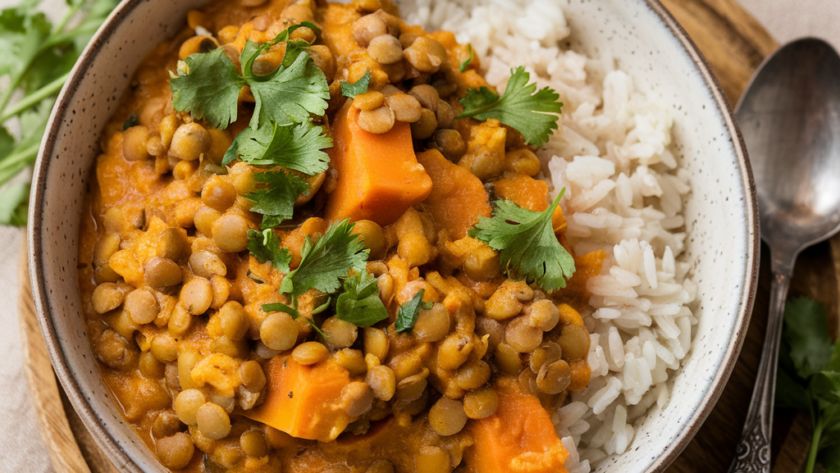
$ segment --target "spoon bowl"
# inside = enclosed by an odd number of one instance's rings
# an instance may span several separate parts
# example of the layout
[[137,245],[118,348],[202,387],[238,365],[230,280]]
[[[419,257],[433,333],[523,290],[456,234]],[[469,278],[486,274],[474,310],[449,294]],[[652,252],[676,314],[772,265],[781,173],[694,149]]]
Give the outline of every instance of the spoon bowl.
[[766,61],[754,78],[738,106],[736,115],[749,151],[757,188],[762,237],[774,251],[795,257],[802,249],[827,238],[840,230],[840,55],[826,42],[812,37],[787,44]]
[[757,189],[761,235],[770,248],[773,277],[766,339],[746,421],[730,473],[751,472],[770,473],[770,435],[772,426],[774,393],[785,302],[796,257],[806,247],[829,238],[840,230],[840,57],[830,45],[820,39],[806,38],[785,45],[764,63],[754,77],[736,110],[736,116],[749,152]]

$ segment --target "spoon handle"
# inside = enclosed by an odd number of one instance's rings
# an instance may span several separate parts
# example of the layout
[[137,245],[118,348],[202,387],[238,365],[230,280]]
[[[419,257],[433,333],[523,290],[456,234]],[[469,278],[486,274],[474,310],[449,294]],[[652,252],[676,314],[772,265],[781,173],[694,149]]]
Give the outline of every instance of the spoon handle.
[[778,359],[785,303],[792,271],[791,264],[773,268],[774,276],[771,287],[771,300],[765,340],[756,381],[743,431],[736,452],[736,457],[730,467],[729,473],[771,473],[770,463],[771,455],[770,446],[773,417],[773,409]]

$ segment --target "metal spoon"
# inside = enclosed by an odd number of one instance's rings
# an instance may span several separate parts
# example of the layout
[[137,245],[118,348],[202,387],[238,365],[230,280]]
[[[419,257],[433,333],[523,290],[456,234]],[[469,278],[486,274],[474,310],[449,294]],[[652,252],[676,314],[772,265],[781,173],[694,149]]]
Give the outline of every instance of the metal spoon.
[[787,44],[771,56],[758,71],[736,109],[736,115],[749,151],[757,188],[762,239],[770,246],[773,278],[766,338],[747,418],[730,472],[770,472],[770,444],[777,363],[785,302],[795,261],[802,249],[829,238],[840,230],[840,57],[830,45],[821,40],[808,38]]

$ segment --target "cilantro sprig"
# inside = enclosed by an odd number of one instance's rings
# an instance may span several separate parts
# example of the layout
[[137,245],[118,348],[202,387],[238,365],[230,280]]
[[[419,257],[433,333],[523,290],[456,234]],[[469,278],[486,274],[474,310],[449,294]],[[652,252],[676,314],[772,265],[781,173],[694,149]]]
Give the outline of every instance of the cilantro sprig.
[[365,265],[370,251],[365,249],[363,241],[357,235],[352,233],[354,226],[348,218],[338,223],[331,225],[323,236],[314,243],[307,236],[301,251],[301,262],[299,266],[285,277],[279,289],[281,293],[298,296],[311,289],[315,289],[327,295],[336,292],[341,285],[340,279],[346,277],[350,271],[360,272],[365,269]]
[[468,50],[469,54],[468,58],[461,63],[459,68],[459,72],[464,73],[467,69],[474,59],[474,51],[471,45],[468,44]]
[[481,120],[496,119],[522,133],[528,145],[539,146],[548,141],[549,135],[558,128],[557,122],[563,105],[559,100],[559,94],[548,87],[538,90],[536,83],[528,83],[531,75],[525,71],[524,65],[512,70],[505,91],[501,96],[496,92],[487,87],[467,89],[467,95],[460,100],[465,110],[456,118],[472,117]]
[[[0,175],[0,186],[34,163],[55,97],[64,85],[73,66],[93,34],[117,4],[119,0],[67,0],[67,10],[55,25],[39,10],[40,0],[25,0],[0,12],[0,74],[0,78],[6,78],[6,84],[0,92]],[[22,226],[26,224],[29,183],[19,182],[0,191],[0,224]],[[20,137],[13,137],[6,127],[14,119],[19,120]],[[21,99],[12,101],[19,94]]]
[[238,134],[223,158],[223,164],[229,164],[238,158],[252,165],[269,167],[280,166],[311,175],[326,171],[329,163],[329,155],[323,150],[332,147],[332,138],[323,134],[323,127],[306,124],[282,126],[276,124],[264,126],[258,129],[247,128]]
[[830,472],[840,472],[840,402],[840,343],[832,343],[829,337],[825,309],[819,302],[806,298],[798,298],[787,301],[784,317],[784,326],[776,387],[776,406],[807,410],[811,416],[813,432],[805,473],[814,473],[817,462]]
[[350,98],[354,98],[356,95],[366,93],[368,90],[371,77],[371,73],[369,69],[362,77],[355,82],[340,82],[341,91],[343,96]]
[[[238,96],[243,86],[248,85],[255,100],[255,110],[249,126],[254,129],[273,123],[282,126],[308,122],[312,115],[321,116],[327,111],[329,90],[325,75],[305,51],[309,44],[301,40],[289,41],[290,35],[295,29],[305,26],[317,30],[314,24],[306,22],[284,30],[271,41],[261,45],[248,41],[240,56],[241,72],[237,71],[233,61],[220,49],[205,53],[196,53],[186,58],[188,73],[170,78],[170,86],[173,96],[173,106],[177,111],[188,112],[196,119],[205,119],[215,127],[223,129],[237,119]],[[260,75],[253,71],[253,65],[259,55],[281,41],[287,41],[286,51],[280,66],[271,73]]]
[[397,333],[407,332],[412,330],[416,323],[421,309],[430,310],[433,306],[433,302],[423,302],[422,299],[426,289],[421,289],[411,300],[400,306],[395,323],[395,329]]
[[287,274],[290,270],[289,265],[291,261],[291,252],[286,248],[281,247],[279,237],[270,229],[266,229],[261,232],[254,230],[249,230],[247,234],[248,240],[247,248],[260,264],[270,261],[276,269]]
[[371,326],[388,318],[388,312],[379,296],[378,279],[363,271],[345,279],[343,283],[344,291],[338,297],[336,305],[336,318],[350,322],[361,327]]
[[295,202],[300,195],[308,191],[310,187],[308,183],[296,175],[286,173],[282,171],[254,173],[254,178],[256,182],[267,184],[267,189],[258,189],[245,196],[254,203],[250,211],[264,215],[261,224],[262,229],[273,228],[292,218]]
[[575,273],[575,263],[573,258],[559,242],[553,231],[552,216],[564,193],[564,188],[549,208],[543,212],[537,212],[525,209],[508,200],[501,200],[494,203],[495,210],[492,218],[480,217],[479,222],[467,233],[472,237],[484,242],[495,250],[500,251],[500,262],[507,275],[512,278],[524,278],[531,282],[535,282],[545,290],[550,291],[565,287],[565,281]]

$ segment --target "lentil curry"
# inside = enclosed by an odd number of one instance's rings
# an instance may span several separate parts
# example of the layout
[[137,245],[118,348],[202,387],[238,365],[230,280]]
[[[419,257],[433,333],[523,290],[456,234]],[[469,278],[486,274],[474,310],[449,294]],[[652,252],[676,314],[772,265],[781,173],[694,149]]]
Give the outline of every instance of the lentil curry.
[[[486,86],[471,48],[444,31],[428,33],[399,19],[393,5],[379,0],[362,0],[346,5],[307,0],[224,0],[188,14],[188,25],[174,39],[162,42],[141,64],[120,107],[105,130],[81,233],[79,278],[90,339],[104,379],[126,419],[166,468],[194,472],[561,472],[567,453],[555,432],[550,413],[589,382],[589,336],[578,311],[586,307],[585,279],[600,270],[604,252],[571,257],[565,245],[563,213],[538,175],[541,165],[533,150],[556,126],[557,115],[542,115],[544,137],[487,106],[470,115],[468,108],[483,96],[502,104],[513,86],[501,97]],[[527,229],[543,239],[516,240],[508,250],[491,233]],[[517,70],[526,99],[548,94],[547,112],[560,113],[558,97],[546,89],[532,96],[524,70]],[[527,251],[550,250],[530,266]],[[552,265],[565,268],[557,277]]]

